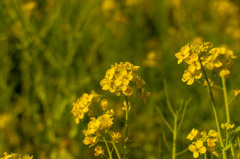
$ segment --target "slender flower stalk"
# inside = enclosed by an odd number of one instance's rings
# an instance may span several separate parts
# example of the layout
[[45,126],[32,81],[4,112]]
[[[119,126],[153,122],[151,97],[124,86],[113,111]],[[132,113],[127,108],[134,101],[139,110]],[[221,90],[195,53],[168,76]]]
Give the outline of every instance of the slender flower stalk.
[[112,144],[118,158],[118,159],[122,159],[117,147],[115,143],[115,142],[112,141]]
[[[216,124],[219,137],[219,139],[221,147],[225,147],[224,146],[223,142],[220,128],[219,123],[219,121],[217,113],[215,100],[212,92],[211,86],[209,81],[205,70],[203,66],[202,65],[201,60],[200,62],[202,71],[204,75],[204,77],[207,83],[208,92],[211,100],[212,102],[212,106],[215,118],[215,120]],[[227,156],[225,150],[222,150],[223,159],[227,159]]]
[[[225,107],[226,117],[227,123],[231,124],[229,123],[231,122],[230,120],[230,116],[229,105],[228,101],[227,90],[225,76],[221,76],[222,82],[223,91],[224,97]],[[235,159],[235,154],[233,144],[231,144],[231,152],[233,159]],[[229,139],[229,135],[227,131],[227,135],[226,139],[228,140]]]
[[109,158],[112,159],[113,159],[112,154],[110,150],[107,142],[104,136],[103,139],[105,143],[107,149],[108,155],[109,153]]

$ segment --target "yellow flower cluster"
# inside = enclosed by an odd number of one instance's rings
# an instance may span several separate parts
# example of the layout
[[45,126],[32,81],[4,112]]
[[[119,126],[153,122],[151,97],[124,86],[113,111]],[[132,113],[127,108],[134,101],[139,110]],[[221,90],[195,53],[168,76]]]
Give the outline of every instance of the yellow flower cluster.
[[232,130],[235,126],[235,124],[226,123],[222,123],[221,126],[222,129],[228,131]]
[[187,70],[185,70],[182,79],[183,82],[187,82],[188,85],[193,85],[194,81],[200,79],[202,76],[202,69],[211,71],[214,70],[218,70],[220,76],[225,76],[229,74],[230,70],[229,69],[232,63],[233,59],[237,58],[234,55],[232,50],[229,50],[224,47],[218,48],[213,48],[213,44],[210,42],[199,42],[197,43],[191,43],[193,44],[188,43],[188,44],[181,48],[180,52],[176,53],[175,55],[178,60],[178,64],[184,62],[189,65]]
[[100,98],[99,98],[100,96],[96,93],[93,91],[92,90],[91,94],[84,93],[80,98],[79,97],[75,103],[73,103],[73,107],[71,111],[71,112],[73,115],[75,119],[75,121],[78,125],[79,124],[79,120],[83,119],[85,114],[89,111],[89,107],[90,107],[92,103],[97,102],[98,102]]
[[193,151],[193,156],[194,158],[198,158],[200,154],[204,154],[208,151],[212,154],[217,157],[219,156],[217,152],[217,145],[219,141],[218,138],[218,133],[214,130],[210,130],[208,133],[208,134],[204,131],[200,132],[199,130],[193,128],[191,132],[188,134],[187,139],[190,139],[188,140],[193,141],[192,144],[190,144],[188,148],[192,153]]
[[83,131],[84,136],[85,134],[85,140],[84,138],[83,142],[85,145],[91,145],[88,147],[91,147],[98,143],[99,139],[99,138],[103,133],[107,133],[109,129],[110,129],[113,124],[113,120],[112,115],[107,114],[103,114],[103,115],[98,117],[97,119],[94,117],[92,117],[90,122],[88,124],[88,129]]
[[115,63],[115,65],[112,65],[110,69],[108,69],[105,75],[105,78],[100,81],[100,84],[103,90],[108,90],[118,96],[119,96],[122,94],[126,95],[127,96],[131,96],[133,92],[133,88],[130,85],[130,83],[132,83],[138,87],[136,88],[142,89],[145,84],[145,81],[136,74],[135,71],[139,69],[139,66],[135,66],[129,62],[124,62],[126,63],[120,62],[119,64]]
[[6,151],[5,153],[2,154],[5,155],[1,158],[0,159],[33,159],[33,156],[30,156],[26,154],[22,156],[18,154],[12,154],[8,155]]

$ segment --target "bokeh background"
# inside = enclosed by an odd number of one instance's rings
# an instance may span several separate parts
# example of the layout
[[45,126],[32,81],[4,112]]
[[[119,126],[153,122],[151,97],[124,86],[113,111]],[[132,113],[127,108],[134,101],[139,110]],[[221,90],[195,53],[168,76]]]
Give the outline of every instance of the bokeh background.
[[[226,80],[230,99],[233,95],[233,89],[240,89],[240,79],[239,71],[240,65],[240,0],[118,0],[0,0],[0,7],[0,141],[0,153],[7,152],[32,155],[37,159],[67,159],[94,158],[94,150],[82,144],[84,136],[81,131],[86,128],[87,120],[76,125],[71,114],[72,104],[76,99],[84,93],[89,93],[93,90],[105,96],[114,108],[120,118],[124,118],[121,106],[123,98],[102,91],[99,82],[104,77],[106,70],[110,68],[111,64],[128,61],[140,67],[138,73],[146,82],[146,89],[152,93],[145,105],[136,95],[129,98],[133,106],[133,111],[130,115],[130,136],[134,141],[135,145],[131,152],[130,158],[143,159],[170,158],[171,152],[172,135],[156,112],[156,105],[162,110],[167,120],[172,124],[173,119],[167,108],[166,99],[163,88],[163,79],[167,81],[169,97],[174,109],[178,109],[182,100],[192,99],[187,109],[184,121],[177,138],[177,152],[185,150],[190,144],[186,137],[192,128],[208,131],[212,128],[216,129],[214,118],[209,97],[205,88],[197,84],[188,86],[180,80],[186,66],[178,65],[174,54],[178,52],[182,46],[194,40],[212,41],[215,46],[226,46],[234,51],[237,58],[231,72],[231,76]],[[240,116],[239,99],[235,99],[230,106],[232,120],[236,125],[240,125]],[[217,102],[220,121],[225,121],[223,96],[221,91],[214,89],[214,94]],[[178,158],[191,158],[192,153],[187,151]],[[221,85],[221,81],[217,77],[215,83]],[[118,127],[121,131],[121,122]]]

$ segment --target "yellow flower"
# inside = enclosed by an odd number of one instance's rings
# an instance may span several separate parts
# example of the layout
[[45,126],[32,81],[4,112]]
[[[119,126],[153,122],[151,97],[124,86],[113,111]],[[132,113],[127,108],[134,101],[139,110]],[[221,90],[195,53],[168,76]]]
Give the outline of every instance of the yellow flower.
[[224,77],[230,74],[230,71],[228,69],[224,69],[220,71],[219,75],[222,77]]
[[199,156],[199,154],[205,154],[207,149],[206,148],[205,146],[204,148],[203,141],[199,140],[195,142],[192,143],[194,144],[189,145],[188,149],[192,152],[193,152],[193,156],[194,158],[198,158]]
[[103,4],[102,5],[102,10],[107,11],[112,10],[116,7],[115,6],[114,0],[104,0]]
[[5,153],[4,151],[3,156],[4,154],[3,158],[0,158],[1,159],[16,159],[14,158],[19,159],[33,159],[33,156],[30,156],[26,154],[22,156],[24,157],[20,156],[22,155],[11,153],[13,154],[8,155],[6,151]]
[[222,123],[221,126],[222,129],[228,131],[231,129],[233,129],[235,126],[235,124],[226,123]]
[[99,129],[101,131],[105,131],[106,132],[113,124],[113,118],[110,118],[112,117],[108,114],[105,114],[99,117],[98,118],[97,120],[101,123]]
[[102,146],[98,146],[93,150],[95,150],[95,154],[93,155],[97,156],[102,155],[104,154],[104,150],[103,150]]
[[99,95],[97,94],[93,91],[92,90],[91,94],[84,93],[80,98],[79,97],[75,103],[73,103],[73,107],[71,111],[71,112],[73,115],[75,119],[75,121],[78,125],[79,124],[79,120],[84,118],[84,116],[89,110],[89,106],[94,102],[98,101],[99,99]]
[[240,93],[240,89],[236,90],[233,90],[234,96],[237,97]]
[[91,147],[98,143],[99,136],[96,136],[92,137],[86,136],[83,141],[84,144],[87,145],[91,145],[88,147]]
[[202,73],[200,71],[196,71],[192,73],[188,70],[185,70],[183,75],[182,80],[183,82],[187,82],[187,85],[192,85],[193,84],[195,79],[200,79],[202,77]]
[[118,143],[118,141],[121,137],[121,134],[118,132],[112,132],[111,130],[110,134],[112,138],[113,142]]
[[[136,81],[136,77],[137,77],[136,73],[134,71],[138,70],[139,68],[139,66],[135,66],[129,62],[125,62],[125,63],[120,62],[119,64],[115,63],[115,65],[112,65],[111,68],[106,73],[105,77],[100,82],[100,84],[103,90],[108,90],[118,96],[122,93],[127,96],[128,96],[132,95],[133,91],[132,87],[130,86],[130,82],[132,82]],[[143,80],[139,80],[141,81],[138,81],[138,85],[136,84],[137,86],[141,85],[141,86],[145,84]]]
[[102,111],[106,111],[108,107],[108,101],[106,99],[102,99],[104,100],[101,100],[100,104],[102,109],[104,110]]
[[128,107],[129,112],[130,111],[132,106],[131,105],[130,101],[129,103],[128,101],[128,106],[125,100],[123,103],[123,105],[122,110],[126,110],[127,105]]
[[208,134],[209,137],[217,138],[218,136],[218,132],[212,129],[212,130],[209,131]]
[[188,44],[181,48],[180,52],[179,52],[175,54],[176,58],[178,58],[178,64],[182,63],[182,61],[189,57],[190,53],[190,51],[189,42]]
[[211,148],[218,146],[216,145],[216,141],[217,142],[219,141],[217,139],[209,138],[207,140],[207,145]]
[[191,141],[195,139],[196,139],[199,134],[199,130],[198,130],[194,128],[193,128],[189,134],[188,133],[187,139],[189,139]]

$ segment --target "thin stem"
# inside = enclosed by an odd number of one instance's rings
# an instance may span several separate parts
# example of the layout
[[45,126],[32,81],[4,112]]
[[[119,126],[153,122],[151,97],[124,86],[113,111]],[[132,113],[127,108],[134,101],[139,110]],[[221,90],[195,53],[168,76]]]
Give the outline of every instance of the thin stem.
[[169,100],[168,92],[166,80],[164,78],[164,89],[166,97],[167,105],[169,110],[173,116],[174,118],[175,114],[175,113]]
[[126,137],[125,135],[125,140],[128,139],[128,119],[129,115],[128,108],[129,110],[128,103],[128,98],[126,95],[126,108],[125,121],[126,119],[125,124],[125,133]]
[[129,113],[129,109],[128,102],[129,104],[128,100],[128,96],[127,95],[125,101],[126,99],[126,108],[125,121],[126,119],[125,124],[125,135],[124,144],[124,148],[125,152],[123,158],[126,159],[127,159],[129,154],[128,141],[129,141],[128,134],[128,125]]
[[[221,77],[222,81],[222,84],[224,97],[225,105],[226,116],[227,122],[228,123],[230,124],[231,120],[230,122],[230,115],[229,106],[227,92],[226,81],[224,76]],[[234,149],[232,143],[231,146],[231,153],[233,158],[235,158],[235,154]],[[229,135],[227,132],[227,142],[229,138]]]
[[175,159],[176,157],[176,145],[177,131],[177,124],[178,118],[176,114],[174,117],[174,125],[173,138],[173,142],[172,155],[172,159]]
[[156,106],[157,111],[162,119],[163,121],[170,130],[172,133],[173,131],[173,129],[167,121],[163,115],[160,109]]
[[106,140],[104,136],[103,139],[105,143],[109,156],[110,159],[113,159],[112,156],[111,152],[108,145]]
[[118,159],[121,159],[121,156],[116,145],[114,141],[112,141],[112,144],[117,155]]
[[187,147],[186,149],[182,151],[177,153],[176,156],[177,156],[181,155],[189,150]]
[[222,80],[222,84],[224,97],[225,105],[225,109],[226,113],[227,123],[230,123],[230,119],[229,106],[228,102],[227,91],[225,78],[223,75],[221,78]]
[[[215,120],[219,136],[219,139],[221,147],[223,148],[224,146],[223,142],[220,128],[219,123],[218,115],[217,114],[216,105],[213,95],[210,83],[207,76],[206,72],[201,62],[200,60],[200,62],[202,71],[204,75],[204,77],[207,83],[208,92],[212,102],[212,106],[215,118]],[[227,159],[227,156],[225,150],[222,151],[223,157],[223,159]]]

